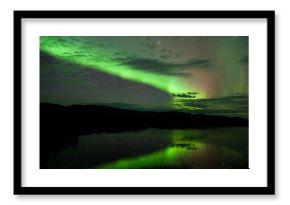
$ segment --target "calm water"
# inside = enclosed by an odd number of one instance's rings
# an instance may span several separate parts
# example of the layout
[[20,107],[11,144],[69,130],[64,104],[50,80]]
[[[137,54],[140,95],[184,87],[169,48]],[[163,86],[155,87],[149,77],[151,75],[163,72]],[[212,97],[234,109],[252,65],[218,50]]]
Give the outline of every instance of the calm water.
[[84,135],[80,136],[77,143],[70,144],[59,151],[51,155],[47,165],[51,168],[145,168],[199,168],[203,169],[218,168],[248,168],[248,127],[231,127],[229,128],[191,129],[174,130],[160,129],[149,129],[137,132],[117,133],[119,134],[112,133]]

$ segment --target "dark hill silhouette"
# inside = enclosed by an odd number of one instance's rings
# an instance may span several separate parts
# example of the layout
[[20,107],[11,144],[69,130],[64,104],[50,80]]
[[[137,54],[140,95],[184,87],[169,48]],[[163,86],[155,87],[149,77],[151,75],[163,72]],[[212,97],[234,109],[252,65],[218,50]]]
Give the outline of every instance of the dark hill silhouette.
[[110,107],[97,105],[78,105],[66,106],[44,103],[40,103],[40,134],[41,168],[46,168],[46,164],[50,154],[69,144],[73,144],[78,142],[78,136],[95,133],[97,134],[105,132],[112,133],[136,131],[151,128],[179,129],[200,128],[214,127],[235,126],[248,126],[248,120],[236,117],[216,116],[211,116],[199,114],[192,114],[174,111],[168,112],[143,112]]
[[128,131],[143,128],[165,128],[169,129],[186,128],[203,128],[210,127],[233,126],[248,126],[248,120],[236,117],[214,116],[199,114],[193,114],[173,111],[167,112],[143,112],[96,105],[80,105],[64,106],[52,104],[41,103],[40,109],[41,115],[41,126],[48,126],[67,127],[74,130],[74,133],[90,131],[105,132],[115,132]]

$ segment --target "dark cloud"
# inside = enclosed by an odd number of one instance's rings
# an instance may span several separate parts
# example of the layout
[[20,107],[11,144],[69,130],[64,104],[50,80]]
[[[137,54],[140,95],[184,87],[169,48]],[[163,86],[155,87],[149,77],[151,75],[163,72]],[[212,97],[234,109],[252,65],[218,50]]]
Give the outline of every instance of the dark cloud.
[[191,69],[202,68],[207,68],[211,65],[210,64],[209,60],[199,59],[194,59],[184,63],[170,63],[161,61],[154,59],[150,59],[134,57],[135,58],[118,58],[114,59],[117,60],[122,64],[135,67],[139,69],[146,70],[152,72],[159,73],[167,75],[172,75],[188,77],[191,75],[186,72],[187,71]]
[[[192,113],[200,113],[214,115],[240,116],[241,117],[248,118],[248,96],[242,95],[235,95],[237,96],[232,96],[220,98],[208,99],[198,99],[182,98],[178,99],[178,102],[182,104],[183,106],[188,108],[192,108]],[[180,108],[181,111],[184,108]],[[187,111],[188,109],[184,110]]]
[[187,92],[188,94],[195,95],[200,94],[197,92]]
[[184,100],[182,101],[185,105],[195,107],[197,107],[202,104],[202,107],[205,108],[209,108],[215,105],[220,105],[224,106],[231,105],[228,107],[233,108],[249,107],[248,106],[248,96],[231,96],[227,97],[220,98],[206,99],[201,99],[190,101],[192,100]]
[[195,92],[189,92],[185,93],[176,93],[178,94],[173,93],[172,96],[180,98],[191,98],[192,99],[197,97],[195,96],[199,93]]
[[197,67],[207,68],[211,65],[210,64],[209,60],[201,59],[194,59],[185,64],[183,65],[196,67],[199,66]]

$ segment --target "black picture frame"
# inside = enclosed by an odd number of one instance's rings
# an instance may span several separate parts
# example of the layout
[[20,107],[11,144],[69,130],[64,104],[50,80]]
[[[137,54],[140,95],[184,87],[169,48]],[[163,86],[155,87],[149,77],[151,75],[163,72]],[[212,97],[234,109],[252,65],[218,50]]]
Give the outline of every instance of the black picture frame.
[[[264,195],[275,194],[275,12],[273,11],[14,11],[14,194],[20,194],[22,195],[33,194],[100,194],[104,195],[111,194],[119,194],[142,195],[146,194],[155,195],[179,195],[202,194],[212,194],[216,195],[223,194],[232,194],[239,195],[244,194],[251,195],[255,194]],[[22,186],[22,174],[21,167],[23,162],[21,160],[22,128],[22,101],[23,93],[21,92],[22,86],[22,74],[21,61],[22,63],[21,44],[22,35],[21,33],[22,19],[35,18],[41,19],[56,18],[150,18],[218,18],[225,19],[229,18],[240,19],[248,18],[259,19],[267,19],[267,114],[267,151],[267,187],[26,187]]]

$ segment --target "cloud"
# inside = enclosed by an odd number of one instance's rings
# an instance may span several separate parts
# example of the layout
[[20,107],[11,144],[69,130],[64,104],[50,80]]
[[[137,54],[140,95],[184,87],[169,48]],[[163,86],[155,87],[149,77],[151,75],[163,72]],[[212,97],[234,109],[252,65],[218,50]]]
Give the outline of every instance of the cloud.
[[210,63],[209,60],[201,59],[194,59],[184,63],[171,63],[160,61],[156,59],[150,59],[134,57],[130,57],[126,58],[118,58],[114,59],[117,60],[122,64],[134,67],[137,69],[145,70],[151,72],[158,73],[166,75],[170,75],[188,77],[192,75],[186,72],[189,70],[199,68],[206,68],[210,67]]
[[195,96],[199,93],[195,92],[189,92],[185,93],[176,93],[178,94],[173,93],[172,96],[179,98],[191,98],[192,99],[197,97]]
[[185,111],[191,110],[192,113],[199,113],[213,115],[218,115],[237,116],[241,117],[248,118],[248,96],[246,95],[237,95],[233,96],[230,96],[221,98],[207,99],[199,99],[185,98],[181,98],[177,99],[177,102],[182,105],[179,109]]

